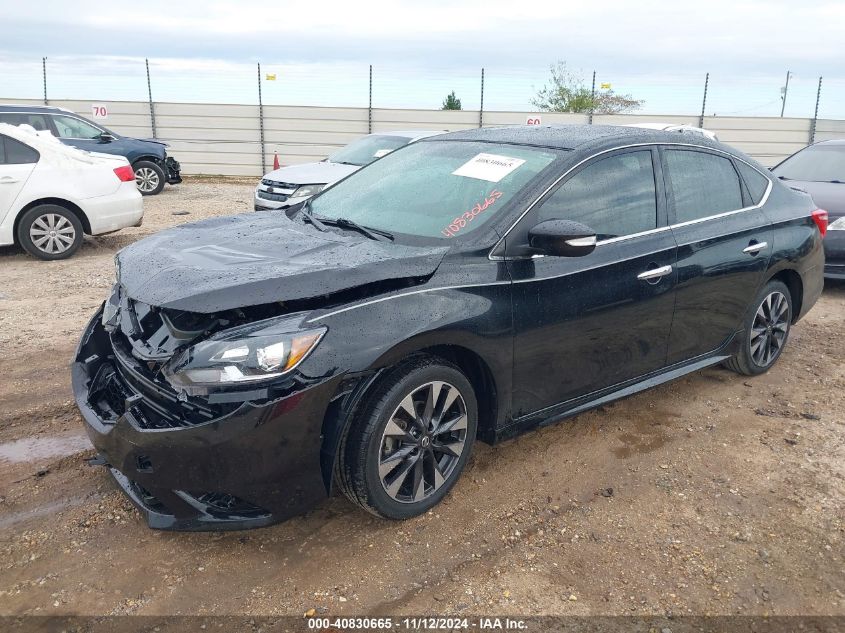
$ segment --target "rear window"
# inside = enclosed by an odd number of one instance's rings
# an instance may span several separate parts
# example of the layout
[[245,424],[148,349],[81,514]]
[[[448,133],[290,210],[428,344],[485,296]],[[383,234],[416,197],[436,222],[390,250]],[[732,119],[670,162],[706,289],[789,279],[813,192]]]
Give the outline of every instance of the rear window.
[[743,208],[739,177],[730,160],[714,154],[689,150],[666,150],[665,155],[669,178],[669,188],[674,202],[675,216],[674,223],[681,223],[700,219]]
[[5,164],[26,164],[37,163],[40,155],[37,151],[26,145],[8,136],[0,135],[0,163]]
[[775,175],[782,179],[815,182],[845,182],[845,145],[833,144],[812,145],[794,154],[772,170]]
[[737,160],[736,164],[741,176],[745,183],[754,204],[759,204],[763,197],[769,184],[769,180],[758,171],[752,167],[741,161]]

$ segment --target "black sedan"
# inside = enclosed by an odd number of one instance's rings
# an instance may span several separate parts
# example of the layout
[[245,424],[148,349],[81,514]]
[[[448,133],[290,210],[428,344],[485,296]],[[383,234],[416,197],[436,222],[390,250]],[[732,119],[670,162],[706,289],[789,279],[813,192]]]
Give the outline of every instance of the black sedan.
[[799,151],[783,161],[772,170],[785,184],[809,193],[816,204],[827,211],[829,215],[828,233],[824,243],[826,257],[825,276],[832,279],[845,279],[845,139],[819,142]]
[[752,159],[714,140],[678,133],[606,126],[527,127],[461,131],[422,140],[393,152],[284,214],[270,212],[213,219],[167,230],[129,246],[117,255],[117,285],[83,333],[72,372],[75,397],[99,458],[156,529],[226,529],[270,524],[312,507],[338,486],[355,504],[379,516],[400,519],[421,514],[439,502],[457,482],[476,438],[492,443],[721,362],[745,376],[766,372],[782,354],[791,326],[813,306],[822,290],[824,216],[807,195],[785,186]]

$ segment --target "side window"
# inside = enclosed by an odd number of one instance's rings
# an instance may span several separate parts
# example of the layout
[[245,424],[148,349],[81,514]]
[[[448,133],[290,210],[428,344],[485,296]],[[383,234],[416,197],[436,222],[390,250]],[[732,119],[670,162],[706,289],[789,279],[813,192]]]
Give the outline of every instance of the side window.
[[103,131],[89,123],[73,117],[62,115],[53,115],[53,120],[60,138],[84,139],[96,139]]
[[595,230],[599,240],[629,235],[657,228],[656,192],[651,150],[618,154],[592,163],[575,174],[542,203],[538,211],[537,222],[553,219],[565,219],[577,221]]
[[2,157],[4,157],[3,164],[28,164],[37,163],[40,156],[38,152],[30,147],[12,138],[4,136],[0,136],[0,147],[3,147]]
[[0,165],[6,164],[5,153],[5,137],[2,135],[0,135]]
[[742,161],[737,160],[735,162],[742,178],[745,182],[754,204],[759,204],[769,184],[769,180],[763,175],[755,169]]
[[0,123],[7,123],[13,125],[17,125],[26,124],[31,126],[38,131],[42,131],[49,130],[45,115],[37,113],[0,113]]
[[703,152],[686,150],[666,150],[665,155],[669,178],[669,191],[674,198],[675,214],[675,224],[703,218],[743,208],[739,177],[730,160],[717,155]]

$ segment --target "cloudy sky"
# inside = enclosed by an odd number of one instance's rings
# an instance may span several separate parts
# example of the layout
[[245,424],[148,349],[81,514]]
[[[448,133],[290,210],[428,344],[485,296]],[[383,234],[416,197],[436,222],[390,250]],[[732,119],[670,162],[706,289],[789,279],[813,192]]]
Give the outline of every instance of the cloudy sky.
[[150,57],[158,99],[189,99],[193,97],[240,101],[250,98],[256,61],[281,76],[267,88],[269,100],[311,100],[317,105],[358,105],[367,98],[367,65],[375,65],[374,93],[387,105],[400,105],[452,86],[470,107],[477,107],[478,74],[483,65],[490,76],[485,106],[514,107],[529,100],[531,88],[541,86],[550,62],[563,58],[589,80],[593,68],[617,90],[647,99],[646,110],[693,109],[699,104],[704,73],[711,72],[715,110],[779,115],[779,91],[788,68],[794,74],[787,114],[811,116],[819,74],[833,93],[845,88],[845,49],[840,28],[845,22],[845,2],[810,0],[733,0],[687,1],[519,2],[496,0],[431,0],[424,2],[364,2],[321,0],[279,2],[147,1],[141,5],[122,2],[41,0],[37,3],[0,0],[0,77],[0,97],[37,96],[17,93],[38,91],[40,58],[48,56],[50,86],[56,97],[69,97],[86,87],[136,98],[140,58]]

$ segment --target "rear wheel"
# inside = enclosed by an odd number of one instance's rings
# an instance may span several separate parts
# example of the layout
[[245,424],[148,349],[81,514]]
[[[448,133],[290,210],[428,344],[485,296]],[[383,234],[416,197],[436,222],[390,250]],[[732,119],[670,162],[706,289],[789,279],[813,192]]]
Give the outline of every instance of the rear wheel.
[[142,195],[155,195],[161,192],[165,184],[165,175],[163,169],[155,163],[150,161],[139,161],[133,165],[137,188]]
[[29,254],[44,260],[55,260],[67,258],[74,254],[81,245],[83,237],[83,227],[76,214],[64,207],[52,204],[47,204],[33,207],[22,216],[17,229],[18,242]]
[[477,426],[477,404],[471,384],[456,366],[439,359],[421,356],[409,360],[393,369],[378,383],[351,425],[340,447],[338,477],[341,489],[352,501],[371,513],[387,518],[404,519],[422,514],[442,500],[457,480],[469,457]]
[[786,344],[791,326],[793,312],[791,294],[786,285],[779,281],[773,280],[764,287],[755,299],[753,312],[746,318],[744,339],[741,350],[724,364],[729,368],[743,375],[757,375],[768,371],[778,359]]

